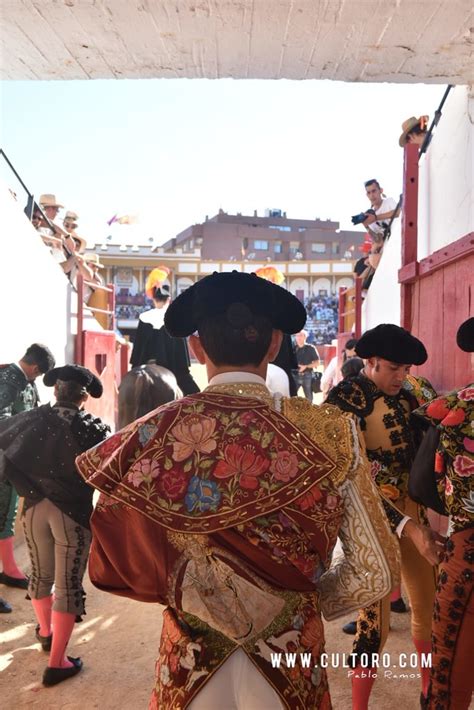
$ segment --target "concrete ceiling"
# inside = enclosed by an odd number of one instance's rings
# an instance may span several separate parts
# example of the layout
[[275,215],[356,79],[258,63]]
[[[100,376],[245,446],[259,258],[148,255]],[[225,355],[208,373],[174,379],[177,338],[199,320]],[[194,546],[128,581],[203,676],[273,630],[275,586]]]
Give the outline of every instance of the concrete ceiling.
[[474,26],[472,0],[1,0],[2,19],[0,77],[4,79],[61,79],[161,78],[318,79],[375,82],[414,82],[467,84],[473,81],[472,47]]

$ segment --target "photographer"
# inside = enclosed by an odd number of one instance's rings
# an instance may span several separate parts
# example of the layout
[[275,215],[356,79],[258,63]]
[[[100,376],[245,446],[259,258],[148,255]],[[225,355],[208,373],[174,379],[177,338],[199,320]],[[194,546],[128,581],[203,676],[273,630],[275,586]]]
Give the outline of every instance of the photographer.
[[375,242],[383,242],[386,232],[388,226],[393,216],[398,217],[397,202],[392,198],[384,196],[383,191],[377,180],[371,179],[364,183],[366,194],[371,204],[371,208],[363,213],[353,216],[351,220],[354,225],[362,224]]
[[293,371],[293,377],[296,384],[297,388],[302,387],[306,398],[311,402],[313,397],[312,386],[312,382],[313,370],[318,367],[320,359],[319,354],[315,347],[306,343],[307,336],[307,332],[303,330],[295,335],[296,345],[296,357],[298,365],[298,370]]

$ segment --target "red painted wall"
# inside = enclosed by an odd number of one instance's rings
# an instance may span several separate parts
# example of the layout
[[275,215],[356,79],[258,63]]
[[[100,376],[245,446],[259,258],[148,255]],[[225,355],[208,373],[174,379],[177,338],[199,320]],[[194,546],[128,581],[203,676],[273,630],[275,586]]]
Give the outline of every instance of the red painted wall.
[[456,344],[456,333],[459,326],[466,319],[474,315],[474,235],[470,234],[418,263],[418,273],[412,285],[411,331],[425,343],[429,356],[427,363],[413,371],[427,377],[438,391],[443,392],[459,387],[474,380],[470,355],[460,350]]

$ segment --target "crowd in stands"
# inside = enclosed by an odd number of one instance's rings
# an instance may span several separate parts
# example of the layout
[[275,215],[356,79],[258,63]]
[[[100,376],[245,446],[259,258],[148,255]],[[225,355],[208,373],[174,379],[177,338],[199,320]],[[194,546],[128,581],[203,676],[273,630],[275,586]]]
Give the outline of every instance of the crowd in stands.
[[330,295],[319,295],[308,299],[305,304],[308,315],[308,319],[305,327],[308,334],[307,343],[314,345],[321,345],[330,344],[332,340],[336,337],[338,330],[338,301],[337,297]]
[[137,320],[144,309],[144,305],[123,305],[117,304],[115,311],[116,317],[117,319],[132,320]]

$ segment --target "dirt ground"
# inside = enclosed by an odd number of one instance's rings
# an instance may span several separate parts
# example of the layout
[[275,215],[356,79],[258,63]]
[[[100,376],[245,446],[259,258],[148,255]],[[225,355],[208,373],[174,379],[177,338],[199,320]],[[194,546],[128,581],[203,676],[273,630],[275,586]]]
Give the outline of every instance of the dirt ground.
[[[0,710],[17,710],[21,708],[32,707],[44,710],[92,710],[99,707],[103,710],[146,710],[153,681],[154,665],[160,631],[161,606],[140,603],[103,593],[92,587],[86,575],[87,613],[83,622],[76,625],[69,647],[69,655],[82,657],[85,670],[71,680],[52,688],[44,688],[40,682],[47,658],[34,636],[35,620],[31,603],[25,600],[23,591],[0,586],[0,595],[9,600],[14,608],[13,614],[0,614]],[[392,630],[385,651],[391,654],[392,676],[383,678],[383,670],[375,685],[370,706],[372,710],[409,710],[419,708],[419,695],[420,683],[416,669],[405,670],[398,667],[399,653],[412,653],[409,629],[410,614],[392,614]],[[350,681],[347,676],[348,670],[341,668],[329,668],[329,678],[334,710],[351,710]],[[328,653],[350,653],[352,639],[340,630],[348,618],[326,624],[326,649]],[[16,556],[23,569],[27,571],[29,566],[26,545],[17,548]],[[197,380],[203,385],[203,372],[192,366]],[[226,710],[224,705],[208,710]],[[415,677],[394,677],[402,673]]]
[[[69,655],[82,657],[85,669],[78,676],[53,688],[44,688],[40,681],[48,658],[34,637],[35,620],[31,603],[25,599],[23,591],[0,586],[0,595],[9,600],[14,608],[13,613],[0,615],[0,706],[2,710],[14,710],[30,707],[46,710],[146,710],[151,690],[161,622],[161,607],[120,598],[96,590],[86,578],[87,613],[82,623],[76,625],[69,647]],[[370,707],[374,710],[411,710],[419,707],[419,680],[415,678],[382,678],[382,673],[374,688]],[[399,653],[411,653],[409,626],[409,614],[392,614],[392,629],[386,649],[390,654],[393,665],[398,666]],[[350,681],[347,677],[347,669],[329,669],[330,686],[334,710],[350,710]],[[326,649],[328,653],[350,653],[351,639],[340,630],[347,619],[326,623]],[[17,556],[24,569],[28,569],[27,548],[23,545],[18,549]],[[397,667],[389,670],[394,674],[402,673],[417,674],[416,669],[406,671]],[[226,710],[224,705],[208,710]]]

